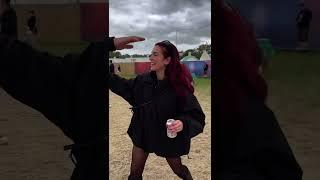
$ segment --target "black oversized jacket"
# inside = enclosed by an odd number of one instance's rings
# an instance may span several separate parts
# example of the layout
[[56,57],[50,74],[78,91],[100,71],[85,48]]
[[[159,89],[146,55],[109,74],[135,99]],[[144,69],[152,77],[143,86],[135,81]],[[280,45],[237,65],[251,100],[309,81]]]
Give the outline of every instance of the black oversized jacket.
[[[153,152],[162,157],[177,157],[183,155],[188,154],[190,149],[190,139],[202,132],[205,124],[205,116],[195,96],[191,93],[187,96],[185,101],[181,102],[178,98],[167,80],[158,81],[154,72],[141,75],[138,75],[136,78],[128,80],[113,74],[109,76],[109,88],[115,93],[122,97],[133,106],[133,114],[129,128],[128,133],[133,142],[133,144],[143,149],[147,152]],[[167,137],[166,130],[166,120],[171,118],[181,120],[184,126],[183,131],[179,132],[177,137],[172,139]]]
[[45,53],[37,51],[25,44],[15,40],[11,40],[5,36],[0,35],[0,85],[14,98],[40,112],[63,131],[65,135],[72,139],[75,144],[72,151],[77,161],[77,164],[71,179],[106,179],[108,170],[107,167],[107,143],[106,139],[107,131],[107,123],[106,92],[105,82],[107,79],[107,72],[106,55],[110,47],[114,48],[111,39],[98,43],[93,43],[88,47],[79,55],[68,55],[64,57],[58,57]]

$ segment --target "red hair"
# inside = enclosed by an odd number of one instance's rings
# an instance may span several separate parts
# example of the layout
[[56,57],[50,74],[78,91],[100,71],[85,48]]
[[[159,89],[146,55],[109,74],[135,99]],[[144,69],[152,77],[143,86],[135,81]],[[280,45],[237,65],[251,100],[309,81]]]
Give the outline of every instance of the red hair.
[[194,93],[194,88],[192,84],[193,80],[191,75],[188,69],[181,63],[180,62],[179,53],[177,49],[173,44],[168,41],[164,41],[156,43],[157,46],[160,46],[163,51],[163,54],[165,58],[170,57],[171,59],[165,70],[165,75],[168,79],[170,84],[173,88],[177,96],[182,98],[186,97],[188,93]]
[[249,99],[253,98],[265,101],[267,96],[267,85],[263,77],[258,72],[259,65],[258,61],[259,57],[259,50],[253,28],[249,24],[246,19],[241,16],[239,11],[226,4],[221,1],[217,1],[215,8],[215,15],[213,19],[215,26],[213,29],[215,35],[215,48],[216,52],[215,55],[217,60],[214,63],[216,80],[214,81],[215,85],[216,101],[223,110],[227,112],[237,111],[238,112],[244,112],[244,110],[247,106]]

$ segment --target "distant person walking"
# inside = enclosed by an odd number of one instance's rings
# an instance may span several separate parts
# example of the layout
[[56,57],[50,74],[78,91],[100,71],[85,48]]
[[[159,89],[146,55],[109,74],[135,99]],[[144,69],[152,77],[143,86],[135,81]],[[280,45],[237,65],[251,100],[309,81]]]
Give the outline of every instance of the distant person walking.
[[24,38],[24,42],[28,43],[30,45],[34,48],[38,47],[37,46],[37,38],[38,32],[37,23],[37,19],[34,10],[30,10],[29,12],[28,10],[29,15],[26,26],[27,27]]
[[119,64],[118,66],[117,70],[118,68],[118,73],[121,73],[121,68]]
[[109,70],[111,74],[114,74],[115,72],[115,68],[113,63],[111,59],[110,61]]
[[304,3],[300,3],[299,5],[301,9],[298,14],[296,18],[297,25],[298,31],[298,35],[299,45],[298,49],[306,49],[308,46],[309,34],[310,26],[312,19],[312,11],[306,7],[305,7]]
[[37,24],[37,20],[36,17],[35,12],[36,11],[33,10],[29,11],[30,15],[27,21],[27,25],[28,29],[33,33],[31,34],[37,35],[38,31],[36,24]]
[[208,65],[209,64],[205,63],[204,70],[204,75],[207,76],[208,70]]

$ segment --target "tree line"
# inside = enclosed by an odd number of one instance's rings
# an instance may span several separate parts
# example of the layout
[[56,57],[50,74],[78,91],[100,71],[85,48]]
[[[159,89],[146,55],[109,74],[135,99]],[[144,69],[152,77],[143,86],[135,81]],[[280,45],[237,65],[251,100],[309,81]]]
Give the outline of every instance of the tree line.
[[[189,52],[191,52],[191,55],[197,58],[197,59],[201,59],[200,58],[204,50],[206,50],[208,54],[211,54],[211,44],[203,44],[199,46],[198,47],[193,49],[189,49],[183,52],[181,58],[185,58],[183,57],[188,56]],[[139,54],[135,54],[131,55],[127,54],[122,54],[118,51],[113,51],[115,52],[109,52],[109,58],[119,58],[123,59],[133,57],[131,58],[148,57],[148,54],[142,54],[144,55]]]

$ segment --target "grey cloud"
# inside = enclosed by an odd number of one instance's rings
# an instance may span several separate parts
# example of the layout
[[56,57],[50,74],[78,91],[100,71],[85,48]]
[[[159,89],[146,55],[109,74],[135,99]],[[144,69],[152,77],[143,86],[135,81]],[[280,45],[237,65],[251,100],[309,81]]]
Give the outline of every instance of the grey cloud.
[[[110,7],[113,8],[117,8],[121,11],[127,12],[132,11],[134,11],[137,7],[141,7],[141,9],[144,9],[154,13],[155,14],[169,14],[184,10],[188,8],[192,9],[200,7],[206,7],[210,9],[211,0],[138,0],[134,1],[130,0],[110,0]],[[133,4],[129,7],[128,4]]]
[[[176,33],[177,31],[178,44],[183,44],[195,47],[202,43],[202,39],[211,39],[211,13],[210,0],[157,0],[159,1],[151,0],[138,0],[134,1],[128,0],[110,0],[109,4],[110,10],[109,16],[110,22],[110,34],[115,36],[126,35],[137,35],[145,37],[151,41],[155,42],[166,39],[175,42],[176,38]],[[149,52],[149,49],[144,50]],[[142,49],[142,46],[138,47]]]

